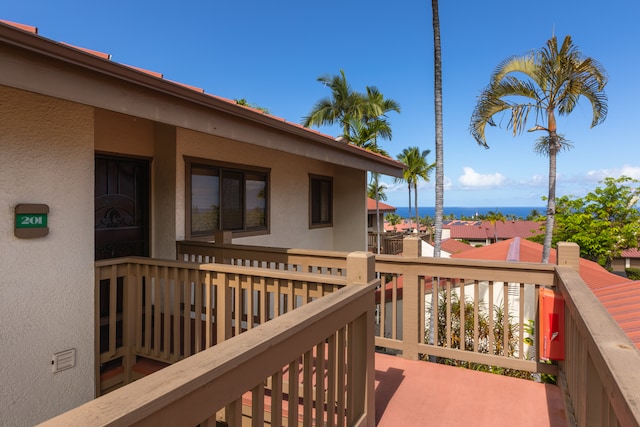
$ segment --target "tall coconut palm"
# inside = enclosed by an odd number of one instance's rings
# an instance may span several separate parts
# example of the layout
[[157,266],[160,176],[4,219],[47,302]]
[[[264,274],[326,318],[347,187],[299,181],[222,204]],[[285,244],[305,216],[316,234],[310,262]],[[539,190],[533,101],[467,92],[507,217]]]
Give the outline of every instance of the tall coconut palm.
[[409,212],[411,212],[411,187],[413,186],[414,191],[415,215],[416,225],[419,231],[418,195],[417,188],[419,180],[429,181],[429,176],[436,164],[428,164],[426,159],[431,150],[420,151],[418,146],[406,148],[397,156],[398,160],[405,164],[407,167],[403,173],[403,177],[395,180],[407,182],[409,191]]
[[[479,144],[488,148],[485,133],[486,124],[495,126],[494,117],[500,113],[511,113],[506,126],[513,131],[514,136],[526,130],[547,132],[538,141],[536,150],[549,156],[547,209],[542,262],[547,263],[549,259],[555,214],[556,182],[556,154],[566,146],[564,137],[557,133],[556,113],[561,116],[570,114],[576,106],[580,98],[584,97],[590,102],[592,109],[591,128],[603,122],[607,114],[607,98],[604,91],[607,80],[606,72],[599,62],[589,57],[585,58],[573,43],[570,36],[566,36],[563,42],[559,47],[555,36],[546,42],[545,46],[524,56],[509,58],[499,64],[491,76],[489,85],[481,92],[471,118],[470,132]],[[535,126],[530,129],[528,125],[531,111],[535,113]]]
[[[441,253],[441,242],[443,219],[444,191],[444,165],[443,142],[443,123],[442,78],[441,48],[440,37],[440,29],[438,1],[432,0],[432,23],[434,35],[434,94],[435,128],[435,203],[434,230],[434,257],[440,257]],[[434,300],[438,296],[434,293]]]

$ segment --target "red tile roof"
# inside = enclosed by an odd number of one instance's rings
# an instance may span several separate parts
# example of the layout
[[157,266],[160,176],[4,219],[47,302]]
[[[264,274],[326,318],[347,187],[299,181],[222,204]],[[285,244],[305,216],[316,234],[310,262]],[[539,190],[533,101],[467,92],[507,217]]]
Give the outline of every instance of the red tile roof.
[[640,249],[638,248],[630,248],[630,249],[623,250],[620,257],[623,258],[640,258]]
[[459,222],[443,226],[451,231],[450,237],[456,239],[477,240],[494,239],[495,235],[500,240],[508,239],[516,237],[528,238],[542,233],[542,224],[534,221],[497,221],[493,224],[489,221],[470,221],[461,223]]
[[0,23],[1,22],[8,25],[21,29],[21,30],[29,32],[33,34],[38,34],[38,30],[37,27],[32,26],[13,22],[12,21],[4,20],[0,19]]
[[600,288],[593,291],[612,316],[631,339],[640,351],[640,281],[630,282],[618,284]]
[[451,254],[456,254],[462,252],[476,249],[476,248],[466,243],[453,239],[446,239],[441,241],[441,249]]
[[[378,201],[379,209],[382,212],[394,212],[396,211],[396,207],[386,204],[380,201]],[[372,210],[375,214],[376,208],[376,203],[375,199],[369,198],[367,200],[367,207],[368,211],[372,212]]]

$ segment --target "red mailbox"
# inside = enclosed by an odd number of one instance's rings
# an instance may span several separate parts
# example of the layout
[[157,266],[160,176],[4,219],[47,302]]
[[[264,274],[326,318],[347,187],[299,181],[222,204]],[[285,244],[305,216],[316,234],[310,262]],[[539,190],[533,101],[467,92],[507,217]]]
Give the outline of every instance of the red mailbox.
[[539,320],[540,324],[539,331],[539,340],[540,358],[547,360],[564,360],[565,349],[564,322],[564,300],[562,296],[550,289],[544,288],[540,288],[539,293]]

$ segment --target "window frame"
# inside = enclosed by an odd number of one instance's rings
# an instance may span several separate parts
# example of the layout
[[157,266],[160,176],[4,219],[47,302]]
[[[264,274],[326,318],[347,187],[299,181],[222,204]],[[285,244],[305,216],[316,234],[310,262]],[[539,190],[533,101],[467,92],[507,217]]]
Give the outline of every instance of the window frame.
[[[309,228],[312,229],[333,227],[334,210],[334,200],[333,177],[311,174],[309,174]],[[314,193],[314,183],[329,183],[329,194],[328,201],[329,205],[328,210],[329,219],[325,221],[314,221],[314,217],[315,201],[319,198]],[[322,202],[322,196],[320,193],[320,202]],[[322,210],[321,205],[317,208]]]
[[[208,241],[213,240],[216,231],[231,231],[234,237],[243,237],[270,234],[270,175],[271,169],[261,167],[190,157],[185,156],[185,234],[187,239]],[[242,190],[242,229],[226,230],[222,229],[216,230],[212,233],[193,233],[192,224],[192,180],[194,168],[203,169],[209,169],[213,172],[217,172],[219,189],[220,217],[218,221],[218,228],[222,222],[223,209],[222,204],[225,196],[222,190],[225,172],[234,175],[240,174],[242,178],[241,182]],[[255,180],[255,177],[263,177],[265,184],[265,205],[264,209],[265,221],[264,227],[246,228],[247,218],[247,181]]]

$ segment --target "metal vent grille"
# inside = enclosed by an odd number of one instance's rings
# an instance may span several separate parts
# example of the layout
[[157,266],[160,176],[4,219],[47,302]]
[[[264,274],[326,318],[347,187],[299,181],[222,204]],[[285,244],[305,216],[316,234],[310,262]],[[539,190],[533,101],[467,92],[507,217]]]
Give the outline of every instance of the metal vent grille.
[[75,366],[76,353],[76,349],[71,349],[63,351],[54,354],[52,360],[52,369],[53,373],[59,372],[64,370],[69,369]]

